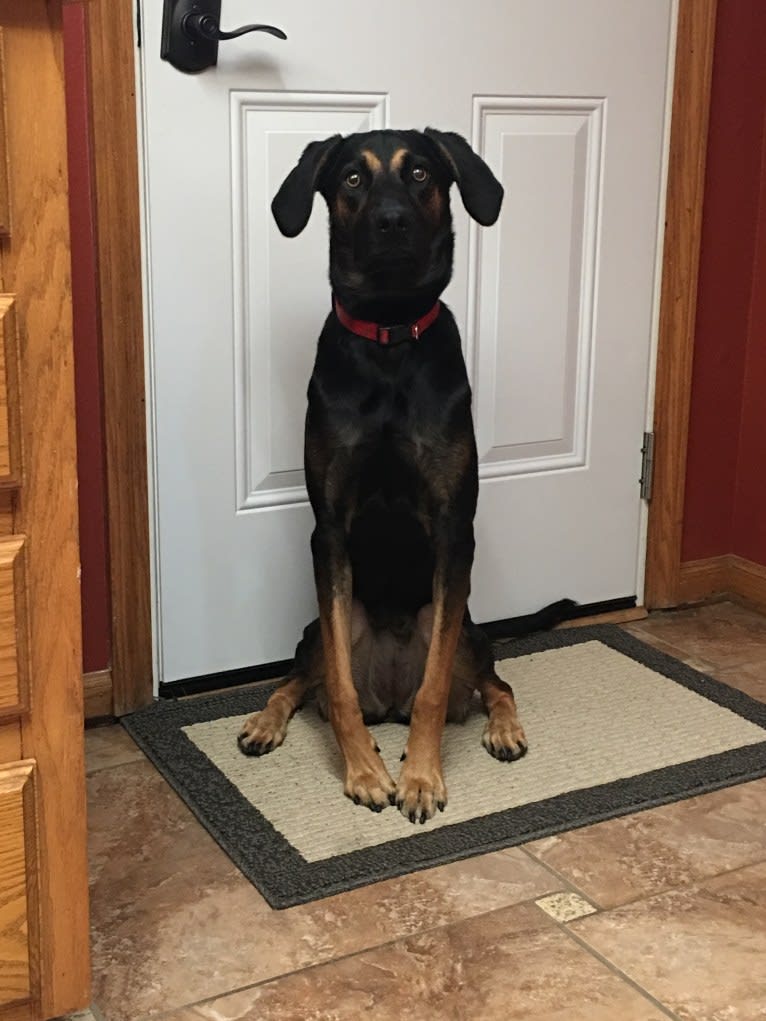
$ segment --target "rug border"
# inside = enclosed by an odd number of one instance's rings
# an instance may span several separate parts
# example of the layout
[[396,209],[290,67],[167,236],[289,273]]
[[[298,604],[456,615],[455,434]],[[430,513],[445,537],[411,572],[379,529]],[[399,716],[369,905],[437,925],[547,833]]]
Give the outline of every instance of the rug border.
[[[221,771],[213,769],[213,780],[202,793],[195,784],[201,768],[210,768],[210,761],[181,729],[189,724],[257,711],[264,705],[276,682],[236,691],[157,703],[121,719],[128,732],[221,847],[274,908],[289,907],[397,876],[531,841],[766,776],[766,741],[555,797],[380,844],[318,862],[309,863]],[[564,629],[494,644],[497,659],[514,658],[597,640],[766,730],[766,705],[652,647],[614,625],[595,625],[574,629]],[[240,837],[244,827],[252,837],[246,848]]]

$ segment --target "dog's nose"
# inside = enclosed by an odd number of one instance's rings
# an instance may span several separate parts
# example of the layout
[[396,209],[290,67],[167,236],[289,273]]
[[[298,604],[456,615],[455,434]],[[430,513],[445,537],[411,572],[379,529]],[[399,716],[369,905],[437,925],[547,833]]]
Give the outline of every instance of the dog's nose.
[[374,223],[378,232],[385,234],[390,233],[404,234],[410,229],[410,220],[406,210],[403,206],[397,205],[388,205],[379,209],[374,218]]

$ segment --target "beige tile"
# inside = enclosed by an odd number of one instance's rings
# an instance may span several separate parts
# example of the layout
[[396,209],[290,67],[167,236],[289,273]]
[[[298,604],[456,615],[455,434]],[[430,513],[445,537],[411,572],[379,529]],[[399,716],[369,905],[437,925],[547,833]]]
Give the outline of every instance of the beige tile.
[[146,757],[123,728],[117,724],[109,726],[89,728],[85,730],[85,744],[86,770],[88,774],[95,772],[99,770],[142,760]]
[[706,881],[697,888],[665,893],[654,898],[574,922],[570,927],[586,942],[685,1021],[765,1021],[766,1012],[766,864],[761,864]]
[[564,885],[517,848],[429,870],[281,912],[272,911],[251,884],[239,872],[147,761],[94,773],[89,780],[91,883],[94,973],[93,998],[109,1021],[130,1021],[429,929],[561,890]]
[[766,657],[766,618],[750,610],[729,602],[724,602],[673,612],[656,611],[644,620],[629,625],[629,630],[639,637],[652,636],[684,651],[686,655],[719,667],[731,666]]
[[597,909],[588,901],[579,894],[572,892],[563,892],[549,895],[536,901],[536,905],[556,921],[561,923],[570,922],[578,918],[594,913]]
[[527,850],[554,869],[601,907],[612,907],[671,888],[693,884],[701,879],[766,859],[766,778],[658,808],[550,837],[527,845]]
[[592,1021],[664,1021],[666,1014],[586,952],[533,906],[524,904],[412,938],[172,1014],[166,1021],[358,1021],[367,1016],[379,1021]]

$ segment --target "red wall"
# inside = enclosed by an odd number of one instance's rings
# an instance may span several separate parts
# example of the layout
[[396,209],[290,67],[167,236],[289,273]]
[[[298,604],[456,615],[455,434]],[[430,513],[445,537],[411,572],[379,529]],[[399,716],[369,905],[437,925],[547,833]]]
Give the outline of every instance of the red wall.
[[72,290],[74,327],[79,493],[80,544],[81,548],[83,621],[83,658],[85,672],[104,669],[110,664],[110,601],[107,569],[108,557],[98,299],[98,274],[96,258],[93,192],[94,187],[89,112],[85,10],[81,0],[71,0],[63,6],[68,139],[69,149],[69,193],[72,258]]
[[719,0],[713,75],[693,375],[682,558],[689,561],[732,552],[766,565],[766,236],[766,6],[763,0]]
[[[749,312],[748,339],[744,371],[743,402],[739,446],[737,482],[733,522],[733,552],[766,566],[766,127],[763,136],[760,189],[752,289]],[[762,57],[766,63],[766,47]],[[761,40],[766,45],[766,36]]]

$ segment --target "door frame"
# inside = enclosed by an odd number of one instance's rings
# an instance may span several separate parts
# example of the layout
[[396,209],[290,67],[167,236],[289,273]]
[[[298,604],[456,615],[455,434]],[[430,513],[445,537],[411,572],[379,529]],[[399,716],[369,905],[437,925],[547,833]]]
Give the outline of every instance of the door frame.
[[[88,24],[88,66],[94,181],[94,215],[97,257],[104,425],[109,584],[111,603],[111,672],[86,677],[86,704],[90,693],[96,705],[95,715],[102,715],[104,706],[117,717],[153,701],[153,666],[146,404],[140,196],[139,187],[134,0],[90,0],[85,5]],[[111,685],[111,700],[106,690]]]
[[[90,82],[96,187],[96,233],[100,282],[108,525],[110,554],[109,572],[112,604],[112,693],[114,714],[119,716],[151,701],[153,694],[152,604],[145,373],[144,313],[137,287],[142,278],[141,217],[139,187],[134,0],[89,0]],[[680,601],[682,523],[706,153],[717,0],[679,0],[669,151],[654,401],[654,487],[648,511],[644,602],[647,608],[672,606]]]

